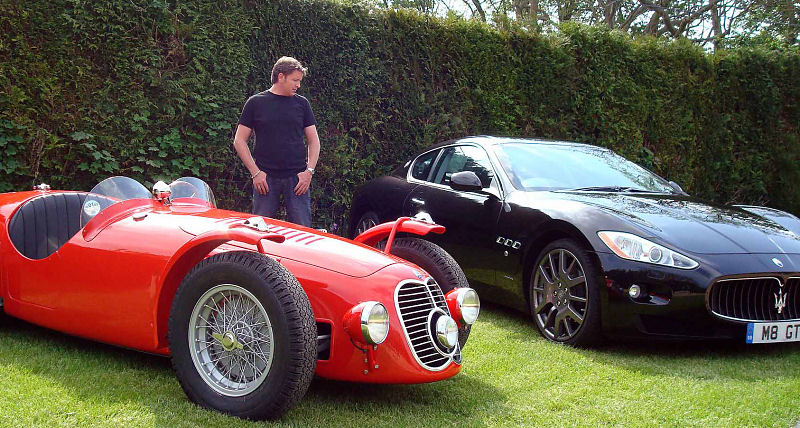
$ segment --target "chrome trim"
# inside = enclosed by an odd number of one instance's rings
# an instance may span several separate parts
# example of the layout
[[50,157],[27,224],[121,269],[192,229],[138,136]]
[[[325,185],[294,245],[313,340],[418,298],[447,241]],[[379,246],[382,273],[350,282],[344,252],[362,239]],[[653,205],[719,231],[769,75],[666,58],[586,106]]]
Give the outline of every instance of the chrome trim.
[[783,289],[783,288],[789,280],[800,280],[800,276],[787,276],[785,277],[779,274],[774,274],[776,275],[753,276],[726,278],[713,281],[706,291],[706,305],[709,312],[713,315],[721,319],[731,321],[748,323],[751,322],[757,323],[762,322],[789,322],[800,321],[800,318],[795,318],[783,320],[764,320],[737,318],[721,314],[716,312],[712,309],[710,300],[711,292],[715,285],[724,282],[755,280],[775,280],[778,284],[779,288]]
[[[375,301],[367,301],[361,311],[360,324],[362,337],[368,344],[375,345],[383,343],[388,336],[389,330],[390,330],[389,325],[388,311],[382,303]],[[381,340],[376,340],[376,338],[371,337],[369,330],[369,320],[373,309],[379,305],[384,308],[384,312],[387,314],[386,323],[386,333]]]
[[[451,356],[455,353],[458,343],[458,328],[455,320],[441,309],[437,308],[429,313],[427,322],[429,327],[433,325],[433,318],[435,314],[440,314],[436,321],[435,329],[436,339],[440,346],[446,349],[452,349],[446,353]],[[446,332],[443,332],[440,324],[444,319],[446,324],[448,319],[456,325],[456,335],[455,344],[451,345],[443,343],[447,338]]]
[[163,181],[159,181],[154,184],[152,189],[152,193],[156,200],[160,201],[165,205],[170,205],[171,187]]
[[[436,372],[446,369],[450,364],[455,361],[456,356],[460,354],[460,348],[457,342],[451,353],[443,353],[437,343],[430,326],[430,319],[431,313],[440,311],[452,318],[448,308],[446,300],[437,283],[430,277],[425,283],[415,279],[409,279],[398,282],[394,292],[396,313],[399,320],[403,334],[410,349],[415,359],[419,365],[427,370]],[[425,316],[425,340],[421,345],[426,345],[430,344],[430,348],[424,348],[425,350],[432,349],[445,360],[440,366],[432,366],[423,362],[418,354],[417,349],[422,346],[415,347],[406,325],[406,320],[400,306],[400,290],[409,282],[421,287],[425,290],[425,296],[421,298],[425,300],[418,305],[424,310],[430,307],[430,309]],[[431,286],[436,287],[441,295],[441,300],[437,299],[431,291]]]
[[[456,302],[460,311],[461,319],[465,324],[472,325],[476,321],[480,313],[481,304],[479,296],[475,290],[470,287],[462,287],[457,289],[456,290]],[[466,295],[470,292],[475,295],[478,302],[477,306],[478,312],[478,316],[471,322],[469,322],[465,319],[464,314],[463,302]]]

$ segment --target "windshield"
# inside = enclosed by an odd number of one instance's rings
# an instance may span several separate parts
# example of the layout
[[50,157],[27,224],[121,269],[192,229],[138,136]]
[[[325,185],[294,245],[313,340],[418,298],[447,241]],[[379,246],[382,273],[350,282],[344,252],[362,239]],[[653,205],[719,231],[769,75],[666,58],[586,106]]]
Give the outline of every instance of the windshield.
[[[92,189],[87,196],[82,207],[81,216],[81,227],[102,211],[115,204],[132,199],[152,199],[152,193],[145,187],[134,179],[121,176],[115,176],[103,180]],[[170,183],[171,195],[171,200],[180,202],[180,200],[191,202],[190,199],[200,199],[215,207],[215,198],[210,188],[203,180],[193,177],[182,177]]]
[[171,198],[173,202],[180,202],[180,199],[200,199],[209,203],[212,207],[216,207],[215,198],[213,192],[206,182],[196,177],[182,177],[170,183],[171,193]]
[[545,190],[589,190],[612,191],[646,191],[660,193],[674,193],[673,189],[666,180],[631,162],[609,150],[597,146],[580,145],[529,143],[508,143],[495,146],[495,151],[502,166],[515,188],[528,191]]
[[121,176],[116,176],[105,179],[91,189],[84,202],[81,213],[81,227],[103,210],[117,203],[132,199],[146,198],[151,199],[151,193],[140,183],[130,178]]

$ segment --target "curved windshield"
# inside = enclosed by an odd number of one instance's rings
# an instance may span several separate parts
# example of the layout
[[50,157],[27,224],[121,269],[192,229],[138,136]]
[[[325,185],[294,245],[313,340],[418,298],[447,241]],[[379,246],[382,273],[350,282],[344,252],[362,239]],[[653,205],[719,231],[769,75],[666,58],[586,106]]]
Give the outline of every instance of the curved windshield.
[[116,176],[105,179],[93,188],[87,196],[83,204],[81,212],[81,227],[103,210],[117,203],[132,199],[144,198],[149,199],[153,196],[142,184],[128,177]]
[[209,203],[212,207],[216,207],[216,202],[213,192],[206,182],[196,177],[182,177],[170,183],[172,201],[179,202],[178,200],[182,198],[197,199],[201,199]]
[[596,146],[536,143],[508,143],[495,146],[495,151],[502,166],[515,188],[528,191],[545,190],[624,191],[640,191],[660,193],[675,193],[673,189],[666,180],[635,164],[607,149]]

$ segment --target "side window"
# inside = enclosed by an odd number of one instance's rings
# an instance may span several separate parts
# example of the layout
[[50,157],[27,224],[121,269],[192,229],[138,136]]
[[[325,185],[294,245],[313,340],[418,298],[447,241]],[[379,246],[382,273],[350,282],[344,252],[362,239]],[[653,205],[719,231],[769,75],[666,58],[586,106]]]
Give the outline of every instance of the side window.
[[484,188],[490,187],[494,176],[492,167],[487,155],[483,149],[473,146],[459,146],[447,148],[443,153],[442,160],[437,170],[433,181],[438,184],[449,185],[450,177],[452,174],[463,171],[471,171],[475,173],[481,181]]
[[433,163],[437,156],[440,150],[434,150],[434,151],[421,155],[414,163],[411,168],[411,176],[416,179],[426,181],[428,181],[429,175],[433,165]]

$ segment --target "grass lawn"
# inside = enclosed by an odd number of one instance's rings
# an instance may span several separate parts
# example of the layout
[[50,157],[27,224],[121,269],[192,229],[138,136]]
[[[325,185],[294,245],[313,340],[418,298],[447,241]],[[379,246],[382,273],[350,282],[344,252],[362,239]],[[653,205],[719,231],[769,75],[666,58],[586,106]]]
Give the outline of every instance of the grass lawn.
[[[614,344],[593,350],[579,350],[544,342],[526,316],[492,306],[484,309],[464,352],[464,368],[458,376],[435,384],[384,386],[315,380],[301,403],[285,415],[278,425],[350,427],[377,426],[613,426],[792,427],[800,421],[800,344],[767,345],[676,343],[648,345]],[[98,344],[58,334],[13,319],[2,318],[0,329],[0,426],[107,426],[234,427],[259,425],[198,408],[188,401],[176,380],[167,359]]]

